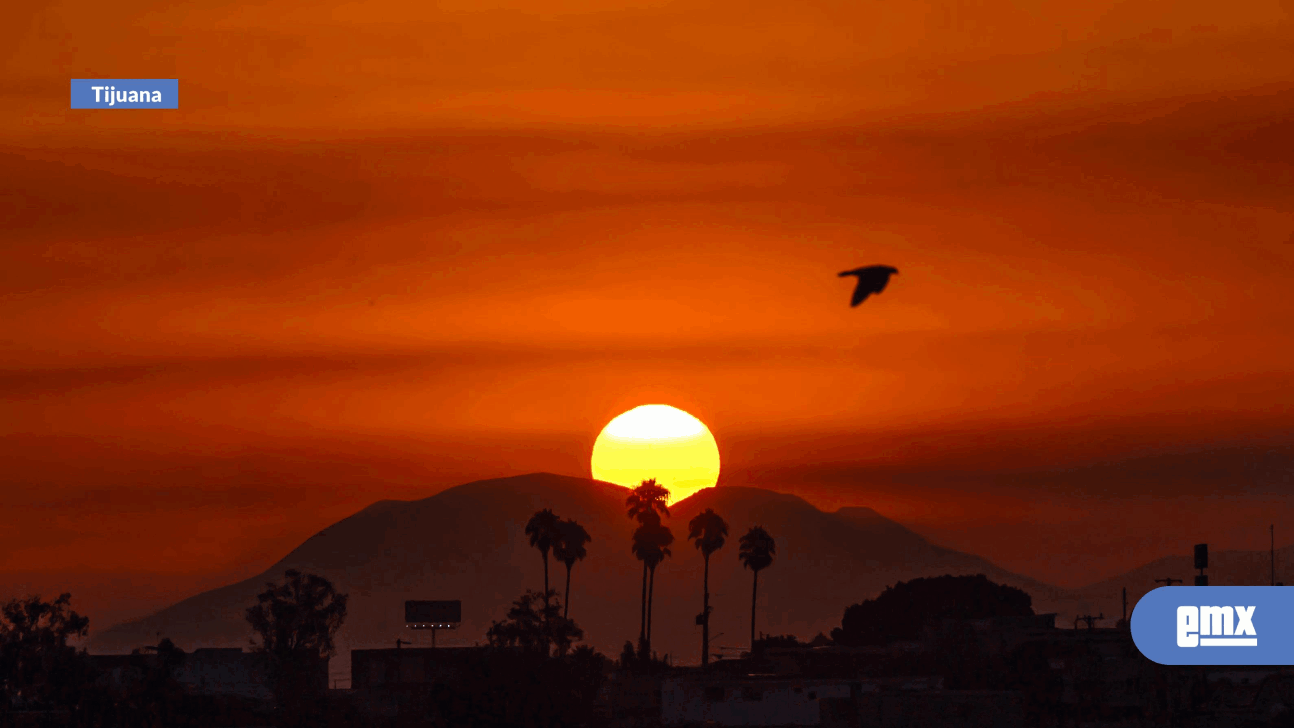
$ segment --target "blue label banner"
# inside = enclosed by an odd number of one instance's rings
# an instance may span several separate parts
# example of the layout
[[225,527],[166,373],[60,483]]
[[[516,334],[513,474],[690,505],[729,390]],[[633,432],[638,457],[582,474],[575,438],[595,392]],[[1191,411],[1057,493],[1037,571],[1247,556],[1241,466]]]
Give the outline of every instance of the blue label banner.
[[1148,593],[1136,604],[1131,617],[1131,633],[1136,646],[1149,660],[1167,665],[1294,665],[1294,586],[1172,586],[1158,588]]
[[71,109],[178,109],[178,79],[71,79]]

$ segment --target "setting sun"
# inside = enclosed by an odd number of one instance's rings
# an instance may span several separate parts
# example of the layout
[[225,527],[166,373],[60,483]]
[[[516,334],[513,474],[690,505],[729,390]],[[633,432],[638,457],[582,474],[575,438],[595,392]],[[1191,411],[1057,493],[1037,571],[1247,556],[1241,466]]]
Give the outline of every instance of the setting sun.
[[686,412],[667,405],[655,404],[640,406],[619,415],[604,427],[594,445],[591,462],[592,476],[596,479],[630,487],[637,486],[643,479],[654,478],[671,491],[670,503],[681,500],[702,489],[716,485],[720,469],[720,460],[716,440],[703,422]]

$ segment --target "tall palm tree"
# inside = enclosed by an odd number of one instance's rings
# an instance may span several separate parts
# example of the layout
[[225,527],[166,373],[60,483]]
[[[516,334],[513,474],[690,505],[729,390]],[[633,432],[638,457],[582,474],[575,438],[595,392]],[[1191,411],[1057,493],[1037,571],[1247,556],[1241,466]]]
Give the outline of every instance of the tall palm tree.
[[646,638],[647,610],[648,562],[654,558],[654,549],[651,539],[648,534],[647,525],[643,523],[633,534],[631,546],[631,551],[637,559],[643,562],[640,621],[640,631],[639,644],[645,644]]
[[591,541],[591,537],[581,524],[573,520],[562,520],[558,525],[558,530],[560,537],[553,548],[554,557],[566,565],[566,578],[565,597],[563,617],[569,617],[570,587],[571,570],[575,561],[584,559],[587,555],[585,545]]
[[654,591],[654,577],[657,566],[662,563],[664,559],[672,555],[669,545],[673,543],[674,537],[669,528],[659,524],[653,528],[653,538],[656,548],[655,556],[649,564],[649,579],[647,613],[647,638],[649,650],[652,638]]
[[644,564],[642,582],[640,628],[640,643],[645,642],[647,636],[648,614],[648,559],[654,552],[650,545],[650,539],[640,542],[640,532],[645,535],[648,531],[643,531],[642,526],[652,525],[659,526],[661,522],[661,515],[669,516],[667,505],[669,490],[660,485],[654,478],[644,480],[632,490],[625,503],[628,509],[627,516],[640,524],[640,528],[634,533],[634,541],[631,550]]
[[530,545],[538,549],[542,555],[544,568],[544,584],[545,602],[547,605],[549,589],[549,579],[548,556],[550,550],[560,539],[561,535],[558,529],[560,518],[550,509],[546,508],[535,513],[529,520],[525,528],[525,533],[529,538]]
[[703,610],[700,616],[702,627],[702,666],[708,665],[709,649],[709,618],[710,614],[708,584],[709,559],[711,555],[723,546],[728,532],[728,524],[712,509],[708,508],[689,521],[689,538],[702,553],[704,561],[703,590]]
[[739,541],[740,546],[739,557],[744,567],[752,570],[754,574],[754,579],[752,595],[751,638],[751,652],[754,653],[756,605],[757,589],[759,572],[772,564],[775,554],[775,543],[773,538],[762,526],[753,526]]
[[661,516],[670,516],[667,506],[670,490],[659,484],[654,478],[643,480],[639,486],[633,488],[625,503],[628,508],[628,517],[637,521],[641,524],[654,517],[659,522]]
[[644,626],[641,636],[645,643],[650,655],[650,648],[652,625],[652,609],[654,590],[654,574],[656,569],[671,552],[669,546],[675,538],[669,528],[650,519],[635,531],[633,545],[635,556],[642,560],[649,574],[649,580],[646,593],[644,613]]

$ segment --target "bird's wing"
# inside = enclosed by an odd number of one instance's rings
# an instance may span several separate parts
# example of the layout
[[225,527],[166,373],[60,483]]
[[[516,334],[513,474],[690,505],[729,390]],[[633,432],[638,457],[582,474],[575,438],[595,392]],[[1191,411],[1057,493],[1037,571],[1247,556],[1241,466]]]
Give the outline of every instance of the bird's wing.
[[859,275],[860,281],[865,282],[868,288],[871,293],[879,293],[884,290],[892,274],[897,271],[889,266],[871,266],[861,271]]
[[897,273],[897,269],[884,265],[873,265],[842,272],[837,275],[841,277],[852,275],[858,276],[858,282],[851,299],[851,306],[857,306],[872,294],[881,292],[885,289],[892,274]]
[[872,292],[870,285],[864,278],[860,277],[857,285],[854,290],[851,300],[851,307],[856,307],[866,299]]

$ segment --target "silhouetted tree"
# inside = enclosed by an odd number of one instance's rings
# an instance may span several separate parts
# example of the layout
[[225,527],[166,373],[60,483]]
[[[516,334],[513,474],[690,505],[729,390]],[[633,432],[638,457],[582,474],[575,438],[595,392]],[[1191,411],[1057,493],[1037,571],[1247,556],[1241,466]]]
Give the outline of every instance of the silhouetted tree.
[[667,503],[670,493],[668,489],[662,486],[654,479],[647,479],[632,490],[626,501],[628,509],[628,517],[637,521],[642,524],[650,520],[660,521],[662,516],[669,517]]
[[632,670],[637,660],[637,654],[632,641],[626,640],[623,647],[619,660],[620,667],[625,670]]
[[772,564],[775,554],[775,543],[773,538],[762,526],[753,526],[748,531],[739,541],[739,557],[744,567],[752,570],[754,577],[752,591],[751,648],[753,653],[755,645],[755,626],[758,573]]
[[573,520],[563,520],[558,524],[559,540],[554,546],[554,557],[566,565],[565,602],[563,616],[569,616],[571,570],[576,560],[583,560],[587,555],[586,545],[592,539],[583,526]]
[[246,610],[246,618],[260,641],[253,641],[254,650],[264,659],[278,704],[291,716],[300,716],[304,721],[314,700],[326,687],[326,659],[335,654],[334,639],[347,614],[348,595],[337,593],[332,583],[320,575],[288,569],[283,584],[266,583],[267,589],[257,596],[258,603]]
[[69,609],[71,594],[64,593],[52,602],[42,601],[39,596],[10,600],[0,608],[0,690],[5,704],[27,707],[69,706],[76,700],[79,687],[89,679],[89,663],[84,650],[78,651],[68,643],[69,639],[83,637],[87,634],[89,619]]
[[486,634],[489,643],[496,647],[507,647],[542,653],[546,658],[554,648],[557,655],[565,655],[572,643],[583,639],[583,632],[574,621],[562,616],[562,605],[555,592],[546,595],[530,590],[515,600],[504,620],[494,622]]
[[675,538],[669,528],[649,518],[647,523],[640,526],[634,533],[632,550],[636,557],[642,560],[649,573],[649,578],[646,602],[646,625],[644,635],[645,642],[650,650],[652,626],[652,611],[654,591],[654,576],[656,568],[672,553],[669,547]]
[[572,643],[583,638],[583,633],[573,621],[562,616],[562,604],[555,592],[545,595],[531,589],[515,601],[504,619],[493,623],[487,633],[490,649],[467,652],[463,663],[437,683],[432,692],[432,717],[435,725],[490,728],[505,726],[589,726],[594,703],[608,667],[608,660],[586,645],[570,650]]
[[[635,520],[642,526],[661,523],[661,517],[669,515],[667,504],[669,492],[654,479],[644,479],[640,485],[634,488],[626,500],[628,518]],[[640,544],[637,531],[631,550],[644,564],[642,582],[640,631],[639,641],[644,643],[647,638],[648,610],[648,561],[644,556],[652,551],[647,542]]]
[[709,605],[708,578],[710,556],[723,546],[728,532],[728,524],[712,509],[708,508],[690,520],[688,539],[693,541],[697,549],[701,551],[704,561],[703,584],[703,609],[698,618],[702,626],[702,641],[701,658],[703,667],[709,663],[709,620],[711,609]]
[[561,519],[550,509],[545,508],[535,513],[528,522],[525,528],[525,533],[529,538],[530,545],[538,549],[542,555],[544,570],[544,589],[543,594],[548,594],[550,590],[549,581],[548,554],[561,537],[558,526]]
[[643,563],[643,578],[642,582],[639,645],[645,645],[647,640],[647,611],[648,563],[654,556],[655,549],[645,531],[646,526],[638,526],[633,535],[631,545],[631,551],[635,557]]
[[879,645],[895,641],[918,639],[926,625],[942,619],[976,619],[1011,616],[1028,616],[1033,614],[1030,596],[1021,590],[992,582],[983,574],[972,576],[944,576],[901,581],[888,588],[875,598],[848,607],[843,615],[841,627],[832,630],[833,642],[849,646]]

